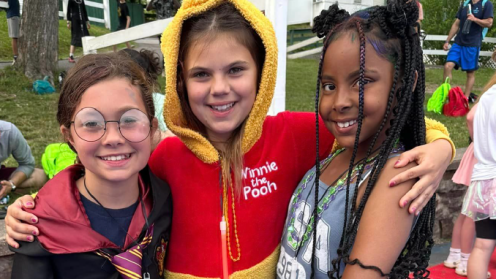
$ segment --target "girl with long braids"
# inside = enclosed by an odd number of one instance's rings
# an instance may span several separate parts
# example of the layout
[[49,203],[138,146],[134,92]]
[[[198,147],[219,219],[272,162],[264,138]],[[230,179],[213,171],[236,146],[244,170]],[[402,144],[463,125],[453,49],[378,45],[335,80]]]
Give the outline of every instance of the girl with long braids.
[[[325,36],[318,75],[316,99],[316,119],[322,118],[327,128],[335,137],[340,147],[334,150],[323,160],[316,156],[316,166],[308,171],[296,189],[291,200],[282,240],[282,247],[277,269],[277,278],[407,278],[412,271],[414,278],[425,278],[430,274],[426,270],[433,242],[432,233],[434,218],[434,196],[418,216],[409,215],[406,209],[398,206],[397,200],[409,190],[414,182],[409,180],[391,189],[388,181],[399,172],[394,166],[402,152],[425,143],[424,96],[424,68],[418,34],[414,28],[418,15],[418,8],[414,1],[397,0],[388,2],[387,6],[372,7],[350,15],[335,4],[315,19],[314,31],[321,37]],[[320,146],[317,140],[317,153]],[[408,168],[414,167],[413,162]]]
[[[164,274],[166,278],[274,278],[288,202],[301,177],[313,165],[314,159],[308,153],[314,153],[315,132],[314,114],[308,113],[284,112],[274,116],[266,117],[274,93],[277,64],[277,50],[275,34],[269,21],[253,4],[246,0],[185,0],[163,35],[162,50],[164,54],[167,80],[164,113],[167,125],[177,137],[165,138],[154,151],[149,162],[152,172],[169,183],[174,201],[171,236]],[[448,141],[435,139],[449,139],[443,126],[432,121],[426,138],[432,143],[408,153],[401,162],[418,159],[422,161],[417,170],[411,169],[392,180],[400,184],[408,176],[422,178],[402,200],[411,201],[420,194],[410,209],[413,213],[423,207],[423,198],[431,196],[437,186],[429,186],[438,182],[449,162],[451,151]],[[25,198],[10,207],[6,221],[10,235],[18,239],[26,239],[26,232],[37,231],[31,219],[34,215],[23,213],[19,204],[31,201]],[[331,151],[334,138],[320,121],[319,151],[322,159]],[[30,224],[21,224],[15,217]],[[412,218],[405,210],[405,218]],[[422,135],[427,134],[423,125]],[[399,195],[394,202],[401,201]],[[439,155],[432,156],[437,150]]]

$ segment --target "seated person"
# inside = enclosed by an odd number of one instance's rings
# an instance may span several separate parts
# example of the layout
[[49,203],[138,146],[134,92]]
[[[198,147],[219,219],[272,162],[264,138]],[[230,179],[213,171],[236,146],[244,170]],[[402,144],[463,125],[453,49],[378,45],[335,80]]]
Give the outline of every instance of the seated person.
[[3,121],[0,120],[0,163],[5,161],[11,154],[19,165],[17,168],[11,167],[0,166],[0,183],[1,187],[0,192],[0,198],[2,198],[17,188],[33,188],[38,189],[42,187],[48,179],[43,170],[35,168],[35,161],[29,146],[21,133],[15,125],[9,122]]

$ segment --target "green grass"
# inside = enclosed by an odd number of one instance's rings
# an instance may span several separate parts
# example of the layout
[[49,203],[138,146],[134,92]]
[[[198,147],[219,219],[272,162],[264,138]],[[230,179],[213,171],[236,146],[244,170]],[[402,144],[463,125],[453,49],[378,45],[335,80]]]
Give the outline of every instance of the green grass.
[[[288,58],[287,65],[286,102],[286,109],[292,111],[314,111],[314,101],[318,61],[311,59],[301,59],[289,60]],[[466,125],[465,117],[449,117],[430,112],[426,112],[426,116],[435,120],[442,122],[449,130],[451,138],[457,147],[464,147],[468,146],[468,133]],[[443,76],[443,68],[426,69],[426,103],[435,89],[441,84]],[[479,94],[490,78],[494,73],[494,69],[480,69],[476,74],[476,80],[473,92]],[[460,86],[464,89],[465,78],[465,74],[459,71],[454,71],[451,86]]]
[[[0,11],[0,38],[2,38],[0,41],[0,61],[11,61],[13,56],[11,44],[11,40],[8,36],[8,30],[7,26],[6,13]],[[59,42],[58,53],[59,59],[67,59],[69,55],[70,44],[71,40],[71,31],[67,27],[65,20],[59,20]],[[111,32],[107,29],[102,27],[92,25],[89,31],[91,36],[100,36]],[[83,52],[82,48],[76,48],[75,56],[81,56]],[[102,49],[97,52],[105,52],[112,51],[111,47]],[[121,44],[117,46],[120,49],[125,47],[125,44]]]

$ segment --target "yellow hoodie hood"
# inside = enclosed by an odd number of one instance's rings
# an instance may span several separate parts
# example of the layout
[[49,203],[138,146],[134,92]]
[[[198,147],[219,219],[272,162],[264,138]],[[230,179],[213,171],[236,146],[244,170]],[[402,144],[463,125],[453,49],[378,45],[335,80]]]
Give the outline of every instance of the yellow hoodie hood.
[[266,53],[259,88],[255,102],[246,122],[242,145],[243,154],[247,152],[260,138],[264,121],[273,97],[275,87],[277,70],[277,46],[275,34],[271,22],[253,4],[246,0],[184,0],[181,7],[171,22],[163,33],[161,48],[164,58],[166,73],[166,98],[164,106],[164,117],[167,125],[197,157],[206,163],[213,163],[219,160],[219,153],[205,137],[198,132],[190,129],[185,125],[186,121],[181,107],[177,89],[177,69],[182,28],[184,21],[212,9],[225,2],[231,3],[250,24],[260,37],[264,45]]

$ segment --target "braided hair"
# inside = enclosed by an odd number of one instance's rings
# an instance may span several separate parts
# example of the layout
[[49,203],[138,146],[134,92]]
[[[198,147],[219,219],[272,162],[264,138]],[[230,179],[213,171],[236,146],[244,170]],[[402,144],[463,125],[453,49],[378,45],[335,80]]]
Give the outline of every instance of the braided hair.
[[[418,16],[418,7],[413,0],[389,0],[387,6],[376,6],[357,12],[350,16],[345,10],[340,10],[336,3],[315,18],[313,31],[320,37],[325,37],[318,73],[315,104],[317,140],[318,142],[319,97],[324,56],[329,45],[341,33],[352,30],[358,33],[360,45],[359,100],[359,111],[355,141],[348,171],[343,231],[337,253],[337,258],[332,260],[332,269],[328,274],[330,278],[340,278],[340,264],[356,264],[365,269],[375,270],[382,276],[393,278],[408,278],[410,271],[415,278],[427,278],[429,274],[427,267],[433,243],[432,232],[434,223],[435,203],[435,196],[432,197],[418,218],[407,242],[389,274],[385,273],[379,267],[367,265],[358,259],[350,260],[350,254],[357,234],[357,230],[367,201],[395,143],[399,140],[404,144],[406,150],[425,144],[424,96],[425,90],[425,76],[422,51],[418,33],[414,27]],[[393,82],[389,94],[385,115],[367,151],[366,159],[370,158],[377,140],[390,120],[389,127],[385,132],[386,138],[380,145],[377,158],[373,164],[370,177],[362,197],[357,206],[358,186],[350,193],[351,175],[356,157],[363,117],[364,94],[365,47],[367,42],[373,46],[378,55],[391,61],[394,65]],[[315,197],[317,205],[320,172],[318,143],[317,141],[315,187]],[[313,236],[316,240],[317,211],[316,205],[314,211]],[[360,182],[364,169],[362,165],[358,171],[356,182]],[[312,260],[315,254],[316,241],[313,241]],[[314,266],[312,262],[311,279],[314,275]],[[353,196],[349,207],[351,193]],[[417,81],[414,80],[417,73]]]

